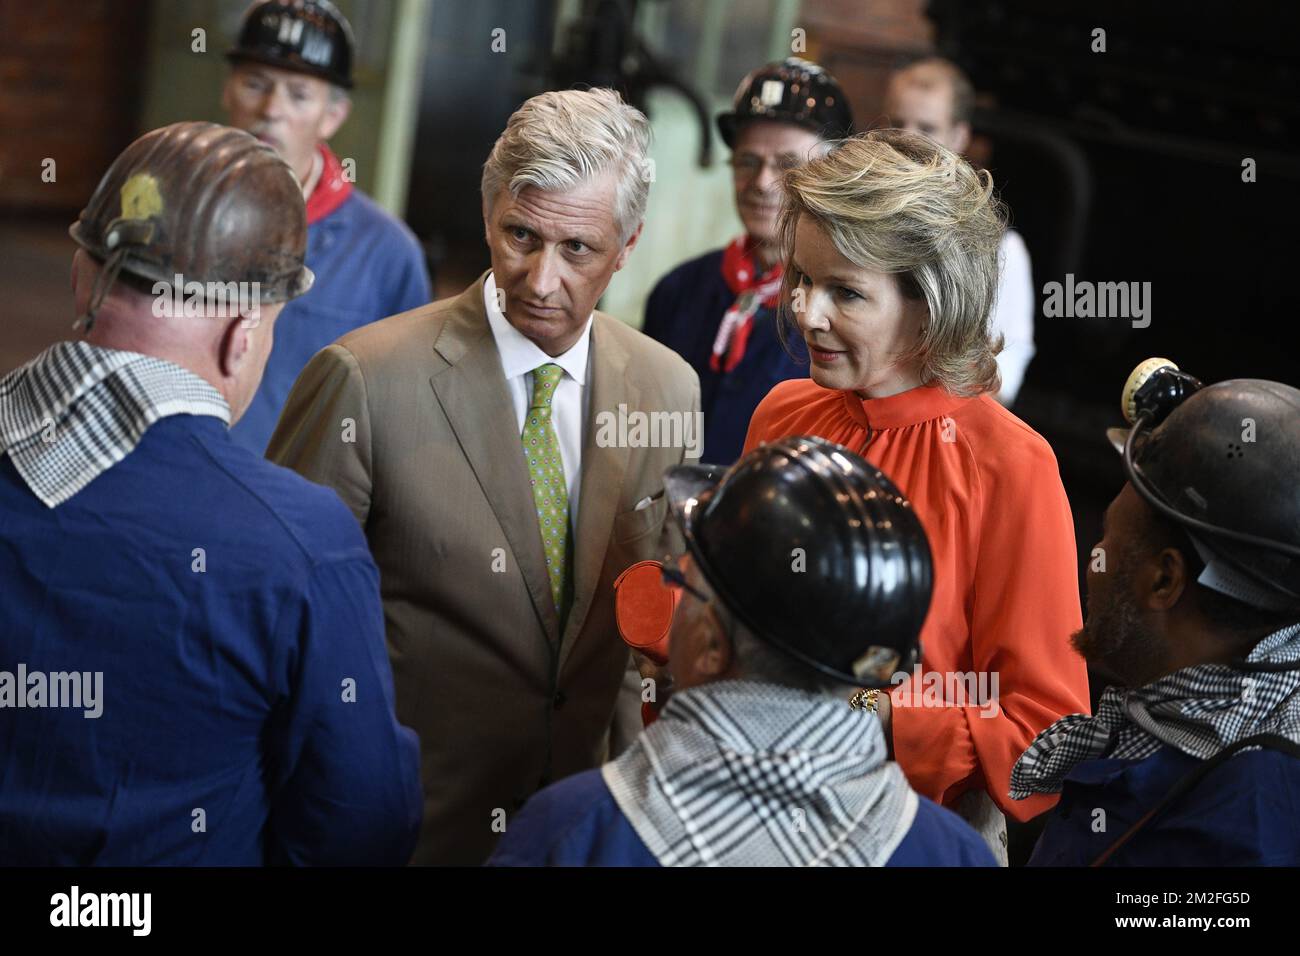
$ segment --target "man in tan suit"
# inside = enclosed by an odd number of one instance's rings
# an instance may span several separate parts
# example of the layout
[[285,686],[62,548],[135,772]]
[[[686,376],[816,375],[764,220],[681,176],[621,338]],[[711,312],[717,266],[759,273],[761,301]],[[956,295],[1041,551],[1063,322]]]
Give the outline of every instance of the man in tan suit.
[[270,458],[336,490],[362,523],[380,572],[399,718],[421,736],[424,821],[414,863],[481,864],[524,800],[550,781],[599,765],[629,653],[616,634],[612,582],[629,564],[658,555],[665,507],[663,471],[699,453],[698,377],[679,356],[593,307],[638,241],[648,190],[648,121],[610,90],[542,93],[516,111],[483,169],[483,212],[492,268],[460,295],[358,329],[316,355],[296,382],[267,453]]

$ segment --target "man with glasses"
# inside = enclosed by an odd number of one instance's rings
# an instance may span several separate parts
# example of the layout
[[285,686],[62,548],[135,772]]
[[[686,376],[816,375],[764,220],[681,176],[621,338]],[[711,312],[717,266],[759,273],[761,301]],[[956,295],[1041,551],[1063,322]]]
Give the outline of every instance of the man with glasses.
[[851,133],[852,112],[834,77],[813,63],[794,57],[756,69],[743,79],[735,95],[733,109],[716,118],[722,138],[731,149],[735,203],[745,231],[725,247],[682,264],[658,282],[647,303],[643,332],[679,352],[700,376],[705,427],[702,460],[729,465],[740,456],[751,415],[761,399],[780,381],[807,375],[807,361],[802,340],[796,334],[783,344],[775,320],[783,269],[777,246],[777,225],[782,202],[780,180],[785,171],[804,162],[827,141]]
[[664,477],[669,508],[686,541],[687,556],[664,569],[664,584],[677,591],[667,654],[674,688],[661,714],[621,756],[601,768],[577,774],[537,793],[511,823],[490,862],[495,865],[726,866],[994,866],[994,859],[981,838],[955,814],[916,794],[888,753],[874,698],[919,659],[918,635],[930,604],[933,572],[927,538],[914,510],[889,478],[846,448],[819,438],[792,436],[756,448],[728,470],[698,465],[672,467]]
[[328,145],[351,113],[355,44],[351,24],[329,0],[255,0],[243,14],[235,46],[226,54],[231,66],[220,97],[230,125],[242,129],[273,148],[293,171],[305,199],[308,230],[307,263],[317,277],[311,292],[284,308],[263,380],[245,416],[230,431],[235,443],[263,456],[296,379],[316,353],[349,332],[383,318],[422,306],[432,299],[423,250],[410,228],[355,187],[354,164],[335,155]]

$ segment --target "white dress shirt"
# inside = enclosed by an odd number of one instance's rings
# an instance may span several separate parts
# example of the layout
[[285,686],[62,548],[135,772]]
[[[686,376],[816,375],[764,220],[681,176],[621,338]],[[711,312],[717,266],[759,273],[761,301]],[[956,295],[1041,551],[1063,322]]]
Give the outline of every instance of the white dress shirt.
[[1026,369],[1036,350],[1034,342],[1034,319],[1037,308],[1033,285],[1029,252],[1020,234],[1008,228],[1005,233],[999,251],[999,280],[997,296],[990,324],[993,338],[1000,333],[1005,336],[1005,348],[997,357],[1002,383],[998,398],[1005,406],[1013,403],[1023,381]]
[[557,357],[550,357],[534,343],[511,325],[498,307],[494,276],[489,273],[484,284],[484,303],[517,420],[515,439],[523,455],[521,437],[533,387],[533,369],[548,363],[556,364],[564,370],[553,400],[551,420],[558,438],[566,480],[571,528],[576,529],[580,486],[582,440],[589,403],[590,339],[593,317],[589,317],[581,336],[568,351]]

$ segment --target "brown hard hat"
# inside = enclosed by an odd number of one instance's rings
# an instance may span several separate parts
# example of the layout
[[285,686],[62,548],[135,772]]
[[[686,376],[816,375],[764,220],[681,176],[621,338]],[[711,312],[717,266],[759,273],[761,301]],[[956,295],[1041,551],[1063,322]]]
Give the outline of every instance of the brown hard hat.
[[259,283],[259,302],[270,304],[287,301],[309,290],[314,277],[304,263],[307,240],[305,206],[300,185],[287,165],[274,150],[243,131],[208,122],[182,122],[151,131],[128,146],[113,163],[69,232],[74,241],[102,263],[113,259],[121,270],[144,279],[172,283],[178,273],[185,283]]

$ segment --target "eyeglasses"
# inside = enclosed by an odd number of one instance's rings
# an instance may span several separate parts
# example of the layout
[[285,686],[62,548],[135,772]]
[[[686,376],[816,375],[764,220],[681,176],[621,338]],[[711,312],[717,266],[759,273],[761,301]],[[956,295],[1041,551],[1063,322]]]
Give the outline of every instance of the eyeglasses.
[[733,155],[729,161],[735,175],[744,178],[749,178],[759,175],[766,166],[771,165],[778,176],[801,165],[801,162],[797,156],[786,154],[772,158],[768,158],[748,153]]
[[661,575],[664,586],[670,589],[684,591],[708,607],[708,612],[728,641],[734,645],[736,620],[731,613],[723,613],[724,605],[720,602],[716,602],[709,596],[688,583],[684,574],[671,558],[666,558],[661,564]]
[[687,582],[684,572],[670,559],[665,559],[661,568],[662,581],[665,587],[676,590],[684,591],[704,604],[712,604],[712,599],[707,595]]

